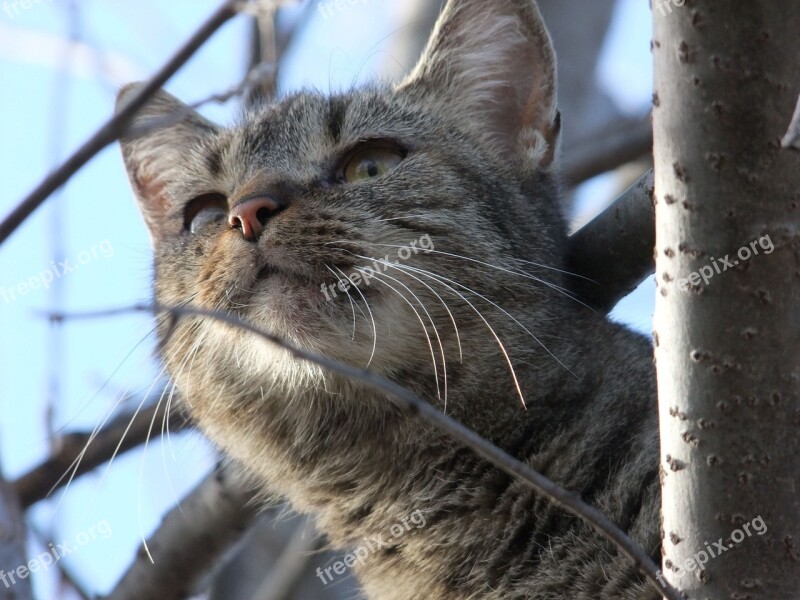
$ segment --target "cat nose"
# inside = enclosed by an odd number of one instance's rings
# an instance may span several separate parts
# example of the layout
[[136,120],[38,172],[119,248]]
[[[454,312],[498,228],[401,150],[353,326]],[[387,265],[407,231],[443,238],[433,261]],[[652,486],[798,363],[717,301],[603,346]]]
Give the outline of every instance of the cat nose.
[[260,236],[269,220],[286,207],[270,197],[258,197],[242,201],[237,204],[230,210],[228,222],[232,228],[240,230],[247,241],[254,241]]

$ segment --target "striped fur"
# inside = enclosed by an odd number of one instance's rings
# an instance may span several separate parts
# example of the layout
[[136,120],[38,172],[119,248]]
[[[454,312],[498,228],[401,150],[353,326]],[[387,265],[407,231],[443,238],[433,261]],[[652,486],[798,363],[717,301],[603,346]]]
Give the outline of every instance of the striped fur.
[[[562,270],[566,235],[554,171],[558,128],[552,48],[536,8],[530,0],[450,0],[418,69],[397,88],[379,85],[328,97],[309,91],[249,110],[233,128],[212,126],[165,92],[147,106],[138,124],[178,113],[180,120],[144,137],[123,140],[123,155],[154,241],[156,298],[160,302],[231,311],[314,352],[371,369],[406,386],[559,483],[584,495],[658,558],[660,549],[654,374],[648,341],[590,311],[563,291],[570,276]],[[184,398],[185,409],[214,442],[258,477],[266,492],[286,497],[298,511],[310,513],[335,547],[351,548],[389,532],[404,516],[419,510],[426,523],[370,554],[356,570],[365,592],[373,600],[562,599],[657,599],[617,551],[583,522],[558,510],[451,439],[399,410],[389,398],[306,363],[229,326],[184,318],[165,341],[162,359]],[[184,210],[190,199],[215,191],[232,205],[253,190],[288,199],[288,208],[270,220],[255,244],[222,221],[193,235],[185,230]],[[369,139],[389,140],[406,155],[400,164],[374,180],[342,184],[334,178],[337,163]],[[327,301],[319,287],[396,252],[427,235],[436,248],[388,265],[377,280]],[[136,86],[120,93],[122,104]]]

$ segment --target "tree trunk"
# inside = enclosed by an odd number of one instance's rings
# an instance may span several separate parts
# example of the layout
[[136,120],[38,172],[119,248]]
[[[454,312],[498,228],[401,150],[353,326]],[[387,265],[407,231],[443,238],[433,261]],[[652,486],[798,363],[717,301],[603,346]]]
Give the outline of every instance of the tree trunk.
[[800,154],[780,148],[780,140],[791,118],[800,85],[800,2],[743,2],[739,0],[653,0],[655,80],[654,106],[657,282],[655,354],[657,360],[662,452],[664,576],[690,598],[789,600],[800,596],[800,365],[800,256],[797,233],[800,222]]

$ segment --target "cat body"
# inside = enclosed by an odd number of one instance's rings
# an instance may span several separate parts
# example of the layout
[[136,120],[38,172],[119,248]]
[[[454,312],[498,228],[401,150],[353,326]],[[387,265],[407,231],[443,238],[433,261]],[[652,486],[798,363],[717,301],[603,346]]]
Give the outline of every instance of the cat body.
[[[163,92],[142,109],[137,125],[180,116],[144,136],[124,138],[122,147],[130,178],[154,241],[156,301],[231,312],[310,351],[374,371],[401,384],[566,488],[580,492],[656,557],[660,554],[658,444],[654,373],[648,341],[586,308],[564,291],[570,276],[562,271],[566,236],[553,166],[558,133],[553,50],[534,3],[529,0],[449,0],[420,64],[402,85],[370,87],[328,97],[302,92],[275,104],[250,108],[238,125],[223,130]],[[164,361],[192,418],[210,438],[263,482],[265,491],[286,497],[297,510],[311,515],[337,548],[370,547],[354,566],[367,597],[374,600],[561,599],[658,598],[609,541],[439,431],[399,409],[391,399],[363,385],[300,360],[244,331],[206,319],[187,317],[160,325]],[[390,534],[412,514],[421,515],[423,525]],[[122,90],[120,104],[137,89]]]

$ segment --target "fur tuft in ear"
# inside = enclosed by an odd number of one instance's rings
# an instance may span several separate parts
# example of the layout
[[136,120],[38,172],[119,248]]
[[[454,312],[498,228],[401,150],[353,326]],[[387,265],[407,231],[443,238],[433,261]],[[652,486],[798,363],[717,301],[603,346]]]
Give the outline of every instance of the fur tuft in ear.
[[422,58],[412,73],[398,88],[399,92],[418,93],[445,101],[450,110],[459,113],[508,158],[522,157],[528,166],[546,168],[553,162],[558,141],[560,124],[556,103],[556,71],[555,56],[549,35],[533,0],[448,0]]
[[[128,132],[120,141],[123,157],[129,178],[145,221],[154,241],[163,234],[166,218],[175,201],[169,188],[191,173],[191,158],[192,150],[200,147],[203,141],[218,131],[217,126],[203,117],[195,110],[164,91],[160,91],[145,104],[128,128]],[[116,107],[117,112],[143,87],[142,82],[125,85],[118,93]]]

